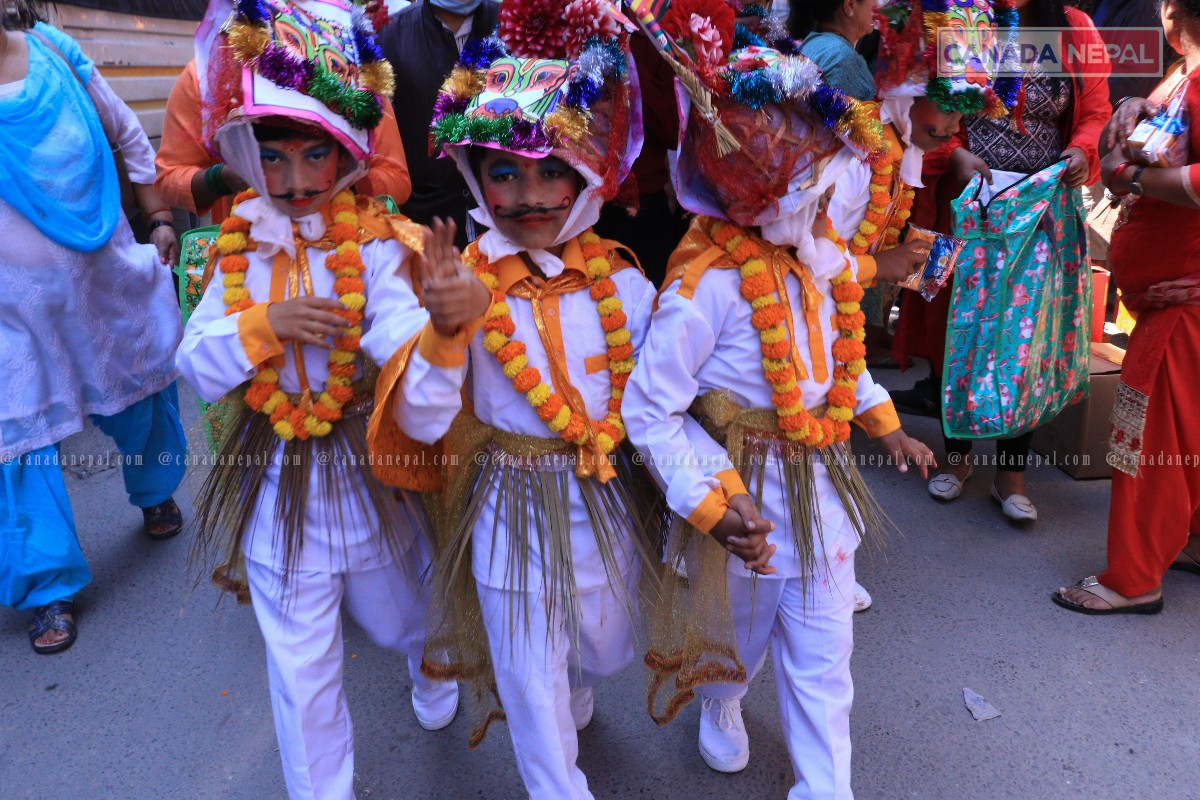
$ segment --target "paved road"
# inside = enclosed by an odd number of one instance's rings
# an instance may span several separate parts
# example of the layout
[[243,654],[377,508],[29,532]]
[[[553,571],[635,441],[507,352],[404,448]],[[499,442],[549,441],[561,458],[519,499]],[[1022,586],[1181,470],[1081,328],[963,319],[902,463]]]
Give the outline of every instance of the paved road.
[[[900,529],[884,553],[860,555],[859,574],[876,598],[876,608],[856,618],[854,738],[854,786],[859,800],[1037,798],[1192,800],[1200,795],[1200,722],[1195,684],[1200,664],[1200,578],[1172,573],[1165,580],[1166,610],[1158,617],[1093,619],[1061,611],[1048,601],[1051,588],[1102,567],[1109,482],[1076,482],[1044,465],[1029,474],[1042,519],[1031,533],[1010,528],[987,495],[986,470],[954,506],[937,506],[917,481],[874,467],[867,476]],[[156,544],[139,535],[140,514],[125,503],[118,469],[68,476],[81,538],[96,577],[80,598],[81,636],[73,650],[58,656],[36,657],[26,643],[24,615],[0,608],[0,800],[266,800],[285,796],[270,715],[262,644],[251,611],[217,601],[207,584],[195,588],[184,538]],[[746,772],[728,777],[708,771],[695,750],[696,709],[666,729],[657,729],[642,712],[642,672],[635,666],[597,690],[595,720],[582,737],[582,765],[598,798],[670,799],[784,798],[790,775],[769,673],[758,677],[745,704],[753,756]],[[423,732],[412,717],[405,664],[348,625],[346,684],[357,733],[357,789],[360,800],[521,798],[506,729],[498,726],[476,752],[465,749],[465,719],[438,733]],[[963,706],[962,687],[972,687],[1003,712],[998,719],[976,723]],[[109,441],[92,429],[66,442],[65,453],[107,454]],[[934,421],[908,419],[910,433],[937,441]],[[907,386],[912,377],[883,374],[884,381]]]

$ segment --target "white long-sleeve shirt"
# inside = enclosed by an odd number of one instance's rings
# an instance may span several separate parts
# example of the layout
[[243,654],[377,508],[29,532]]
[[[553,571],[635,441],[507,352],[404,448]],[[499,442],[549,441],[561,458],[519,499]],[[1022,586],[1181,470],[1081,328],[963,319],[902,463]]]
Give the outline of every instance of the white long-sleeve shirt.
[[[204,401],[213,402],[241,386],[269,359],[282,356],[284,363],[278,370],[281,389],[292,394],[301,391],[291,342],[281,343],[271,330],[265,314],[272,276],[272,261],[254,252],[245,252],[250,264],[244,284],[258,305],[227,317],[220,272],[216,273],[187,325],[176,359],[178,369]],[[356,502],[369,511],[364,517],[339,513],[323,504],[315,474],[320,467],[316,462],[309,467],[314,471],[306,506],[304,543],[296,569],[323,572],[363,571],[387,564],[396,553],[389,553],[379,540],[377,521],[360,478],[367,465],[343,465],[337,468],[340,493],[358,492]],[[362,354],[382,366],[405,343],[419,332],[429,318],[413,291],[408,260],[409,250],[394,240],[376,240],[361,246],[367,302],[364,310]],[[281,567],[284,555],[273,540],[276,523],[274,511],[281,469],[296,469],[296,465],[280,465],[283,448],[282,440],[264,479],[257,510],[243,544],[244,555],[252,561]],[[323,266],[330,251],[306,248],[315,296],[335,298],[333,273]],[[328,350],[306,346],[303,351],[307,376],[314,398],[324,387],[328,372]]]
[[[453,345],[426,329],[407,366],[394,412],[397,423],[408,436],[430,444],[443,436],[462,407],[460,391],[468,373],[470,377],[469,393],[475,414],[481,422],[504,431],[548,439],[555,436],[504,374],[497,358],[483,347],[483,331],[476,333],[466,347],[466,362],[437,350]],[[578,390],[593,420],[606,417],[611,389],[605,336],[596,304],[586,288],[542,302],[547,322],[558,319],[561,330],[561,357],[566,366],[571,384]],[[473,572],[478,583],[495,588],[512,588],[507,559],[509,544],[503,504],[494,496],[488,496],[473,533]],[[571,541],[576,584],[580,592],[603,587],[608,580],[578,487],[578,479],[570,472]],[[636,358],[646,335],[655,292],[648,280],[636,268],[625,268],[612,275],[627,321]],[[549,360],[535,324],[532,300],[506,296],[515,327],[514,339],[524,343],[529,366],[538,369],[545,383],[552,384]],[[517,254],[516,246],[492,229],[479,242],[480,251],[501,269],[501,289],[508,289],[506,277],[529,273],[517,263],[502,264],[500,259]],[[577,239],[568,242],[561,259],[543,250],[527,253],[548,278],[554,278],[568,269],[585,270]],[[541,573],[541,553],[533,540],[529,557],[532,592]],[[622,563],[629,563],[633,550],[628,550]]]
[[[690,298],[681,293],[683,279],[674,281],[662,292],[641,357],[632,375],[625,398],[625,422],[632,442],[639,448],[664,491],[669,508],[704,531],[711,530],[727,508],[726,498],[740,488],[740,480],[730,477],[731,463],[712,458],[713,451],[725,451],[687,412],[696,398],[708,391],[726,391],[743,408],[773,409],[772,391],[763,374],[760,335],[751,322],[752,307],[740,294],[741,278],[737,268],[707,268]],[[804,310],[801,282],[795,273],[788,272],[785,282],[793,314],[794,344],[806,368],[807,378],[797,381],[808,409],[823,404],[833,381],[834,362],[830,348],[837,335],[832,322],[836,309],[830,280],[846,261],[831,241],[819,240],[817,250],[827,264],[814,274],[814,284],[821,297],[816,317],[824,344],[825,378],[817,381],[810,352],[810,332]],[[765,470],[762,515],[777,526],[767,541],[778,546],[771,563],[779,577],[799,577],[801,566],[796,556],[786,491],[778,471],[768,462]],[[822,465],[816,468],[825,552],[851,552],[858,542]],[[864,371],[858,382],[855,414],[873,436],[883,435],[898,427],[888,393]],[[731,558],[730,569],[742,570],[741,562]]]

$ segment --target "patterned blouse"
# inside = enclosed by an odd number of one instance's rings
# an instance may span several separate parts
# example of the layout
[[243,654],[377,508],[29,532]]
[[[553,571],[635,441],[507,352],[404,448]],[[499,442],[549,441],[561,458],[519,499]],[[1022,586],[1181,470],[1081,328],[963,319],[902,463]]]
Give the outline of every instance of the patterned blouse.
[[1048,77],[1040,72],[1025,78],[1026,101],[1022,120],[1026,130],[1025,135],[1017,130],[1010,117],[995,119],[978,116],[965,120],[970,151],[981,157],[988,166],[994,169],[1025,173],[1037,172],[1058,161],[1065,144],[1060,125],[1061,116],[1068,112],[1072,91],[1071,81]]

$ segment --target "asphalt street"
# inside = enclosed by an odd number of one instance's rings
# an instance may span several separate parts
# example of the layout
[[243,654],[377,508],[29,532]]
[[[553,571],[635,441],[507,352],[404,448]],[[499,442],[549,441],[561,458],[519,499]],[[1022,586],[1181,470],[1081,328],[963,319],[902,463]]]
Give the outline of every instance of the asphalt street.
[[[1009,526],[989,496],[991,469],[978,471],[957,503],[938,506],[918,479],[878,465],[863,469],[898,529],[883,551],[859,551],[858,576],[875,596],[875,608],[855,618],[854,790],[859,800],[1055,798],[1191,800],[1200,796],[1200,717],[1196,687],[1200,664],[1200,578],[1172,572],[1164,580],[1165,611],[1156,617],[1091,618],[1062,611],[1049,600],[1051,589],[1103,569],[1109,481],[1076,481],[1045,464],[1029,471],[1029,486],[1042,518],[1030,531]],[[126,502],[119,469],[102,464],[68,469],[68,484],[82,541],[96,578],[78,599],[80,639],[65,655],[36,656],[27,644],[25,613],[0,608],[0,800],[265,800],[285,797],[270,711],[263,647],[251,610],[223,601],[188,562],[188,538],[155,544],[142,535],[140,513]],[[696,752],[697,708],[690,707],[675,724],[659,730],[644,713],[644,674],[637,664],[597,689],[595,720],[581,736],[581,764],[597,797],[660,800],[784,798],[791,779],[769,667],[756,680],[744,705],[752,752],[749,769],[733,777],[709,771]],[[498,725],[476,751],[467,750],[465,714],[440,733],[421,731],[409,705],[410,684],[402,658],[377,648],[352,624],[347,626],[345,682],[357,735],[357,793],[360,800],[484,798],[506,800],[523,797],[505,727]],[[91,428],[64,443],[64,455],[105,457],[112,442]],[[976,722],[963,704],[963,687],[972,688],[1002,713],[998,718]],[[906,429],[940,449],[938,428],[933,420],[905,417]],[[194,452],[203,450],[192,397],[183,392]],[[884,373],[884,383],[906,388],[915,374]],[[178,496],[189,516],[191,481]],[[863,439],[857,451],[880,456],[880,450]]]

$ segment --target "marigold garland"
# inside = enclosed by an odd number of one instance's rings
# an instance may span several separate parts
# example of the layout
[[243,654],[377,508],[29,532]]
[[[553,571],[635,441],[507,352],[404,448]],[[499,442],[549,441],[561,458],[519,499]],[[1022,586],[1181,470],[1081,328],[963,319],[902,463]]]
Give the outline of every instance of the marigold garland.
[[492,264],[474,247],[469,248],[465,258],[467,264],[492,293],[494,302],[484,324],[484,348],[497,358],[505,374],[519,393],[523,394],[549,429],[571,444],[582,446],[588,443],[594,430],[594,445],[602,456],[611,453],[626,435],[621,413],[624,390],[635,364],[626,315],[611,278],[612,264],[600,238],[589,229],[579,239],[589,281],[591,299],[595,300],[607,343],[611,388],[607,414],[603,420],[587,420],[577,413],[543,381],[539,370],[528,365],[525,344],[513,338],[515,326],[508,303],[499,289],[498,267]]
[[[742,294],[752,307],[752,323],[760,335],[764,377],[771,386],[780,429],[789,440],[820,448],[848,439],[855,406],[858,377],[865,371],[865,316],[859,308],[863,293],[849,264],[832,280],[832,292],[838,308],[833,321],[840,337],[831,346],[836,363],[833,374],[834,382],[826,398],[828,409],[824,416],[816,417],[806,409],[791,358],[793,344],[789,339],[784,308],[778,298],[779,288],[763,257],[763,247],[746,230],[732,223],[714,220],[709,233],[714,242],[728,253],[739,267]],[[845,244],[832,229],[827,236],[844,250]]]
[[889,149],[870,160],[871,174],[869,185],[870,196],[866,213],[857,230],[849,242],[849,251],[855,255],[868,254],[873,248],[876,253],[892,249],[899,244],[901,230],[910,216],[916,190],[902,183],[896,202],[894,213],[889,218],[888,211],[892,203],[893,190],[898,179],[897,167],[904,153],[901,145],[888,126],[886,138]]
[[[245,402],[254,411],[268,415],[276,434],[285,441],[327,436],[331,431],[333,423],[341,419],[344,406],[355,396],[351,385],[357,370],[357,355],[361,349],[363,310],[365,303],[365,284],[361,276],[365,268],[359,249],[359,219],[354,194],[344,190],[334,197],[331,206],[333,222],[329,233],[336,250],[325,259],[325,267],[335,274],[334,289],[346,309],[335,312],[344,318],[348,327],[336,338],[328,362],[329,373],[323,390],[314,402],[305,403],[279,389],[279,371],[261,365],[245,391]],[[244,253],[249,245],[250,221],[235,215],[237,204],[257,196],[252,190],[235,197],[234,212],[221,225],[216,246],[221,257],[219,268],[222,273],[227,316],[243,311],[255,304],[244,284],[249,263]]]

